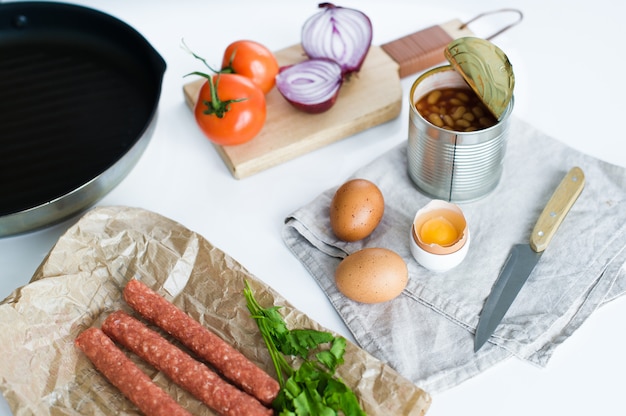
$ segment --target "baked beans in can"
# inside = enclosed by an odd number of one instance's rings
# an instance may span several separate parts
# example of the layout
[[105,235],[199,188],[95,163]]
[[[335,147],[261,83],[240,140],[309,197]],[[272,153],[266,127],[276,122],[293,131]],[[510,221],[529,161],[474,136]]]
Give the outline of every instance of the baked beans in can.
[[[450,64],[429,70],[417,78],[410,91],[409,98],[410,102],[408,140],[408,174],[420,191],[429,197],[454,202],[468,202],[482,198],[495,189],[501,178],[506,147],[509,118],[513,108],[513,97],[498,118],[493,117],[484,107],[480,108],[480,100],[464,79]],[[436,101],[442,96],[451,94],[453,104]],[[489,115],[493,121],[486,120]],[[426,107],[422,107],[421,99]]]

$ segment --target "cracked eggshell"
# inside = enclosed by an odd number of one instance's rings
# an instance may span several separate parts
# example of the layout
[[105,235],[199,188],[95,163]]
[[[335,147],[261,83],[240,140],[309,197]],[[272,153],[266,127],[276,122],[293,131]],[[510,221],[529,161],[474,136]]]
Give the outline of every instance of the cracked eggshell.
[[[411,253],[418,263],[429,270],[441,272],[449,270],[460,264],[464,259],[469,249],[470,241],[470,234],[468,225],[462,210],[455,204],[440,200],[433,200],[416,213],[409,235]],[[434,243],[425,238],[424,224],[433,219],[440,218],[454,227],[456,234],[453,240],[444,244]]]

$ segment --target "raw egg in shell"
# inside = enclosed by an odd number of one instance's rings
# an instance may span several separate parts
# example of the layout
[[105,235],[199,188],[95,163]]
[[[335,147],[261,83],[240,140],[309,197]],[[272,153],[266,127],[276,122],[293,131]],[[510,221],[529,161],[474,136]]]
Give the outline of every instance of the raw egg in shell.
[[363,303],[377,303],[389,301],[397,297],[404,289],[408,282],[408,268],[403,258],[393,251],[385,248],[372,247],[362,249],[349,255],[340,262],[335,273],[335,280],[338,290],[350,299]]
[[378,225],[383,217],[385,205],[383,194],[377,186],[369,180],[357,178],[348,181],[339,187],[335,193],[331,202],[329,215],[331,227],[335,235],[340,239],[348,242],[352,242],[360,240],[370,235]]

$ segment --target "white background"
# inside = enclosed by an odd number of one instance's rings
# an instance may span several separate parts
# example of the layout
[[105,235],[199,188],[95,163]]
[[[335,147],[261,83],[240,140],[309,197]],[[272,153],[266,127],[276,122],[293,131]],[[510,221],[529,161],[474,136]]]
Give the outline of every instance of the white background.
[[[98,205],[124,205],[144,208],[174,219],[207,238],[321,324],[348,336],[348,331],[313,279],[283,243],[280,234],[284,218],[326,189],[341,184],[352,172],[406,139],[408,126],[407,93],[414,76],[402,80],[404,95],[402,114],[395,120],[243,180],[234,179],[214,149],[196,127],[182,96],[183,75],[199,68],[199,64],[179,47],[182,38],[198,53],[217,65],[224,49],[232,40],[253,38],[275,51],[299,42],[301,24],[317,10],[317,1],[237,1],[85,0],[77,3],[103,10],[135,27],[154,45],[167,62],[157,128],[151,143],[134,169],[120,185],[100,201]],[[479,13],[512,6],[524,11],[524,22],[494,39],[512,61],[516,77],[515,115],[574,148],[626,168],[626,150],[624,130],[626,88],[623,62],[626,3],[607,0],[561,2],[556,0],[500,1],[492,0],[384,1],[346,0],[338,5],[356,7],[370,16],[374,27],[374,44],[381,44],[432,25],[458,18],[465,21]],[[537,368],[513,358],[445,392],[434,394],[429,416],[468,414],[495,415],[620,415],[626,412],[623,389],[626,372],[626,332],[624,323],[626,299],[618,299],[597,311],[572,337],[559,347],[546,368]],[[27,282],[56,240],[77,218],[52,227],[20,236],[0,239],[0,300]],[[514,14],[490,17],[471,26],[474,33],[483,37],[515,18]],[[11,415],[6,403],[0,400],[0,415]]]

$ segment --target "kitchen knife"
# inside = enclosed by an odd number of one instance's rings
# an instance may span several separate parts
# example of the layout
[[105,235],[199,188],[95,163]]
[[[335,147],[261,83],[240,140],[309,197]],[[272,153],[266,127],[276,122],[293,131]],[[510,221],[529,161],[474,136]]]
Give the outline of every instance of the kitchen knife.
[[582,191],[585,180],[583,171],[579,167],[575,167],[570,170],[557,187],[538,219],[532,232],[529,244],[518,244],[513,247],[507,259],[493,288],[484,305],[475,334],[474,351],[477,352],[494,332],[534,268],[559,226]]

